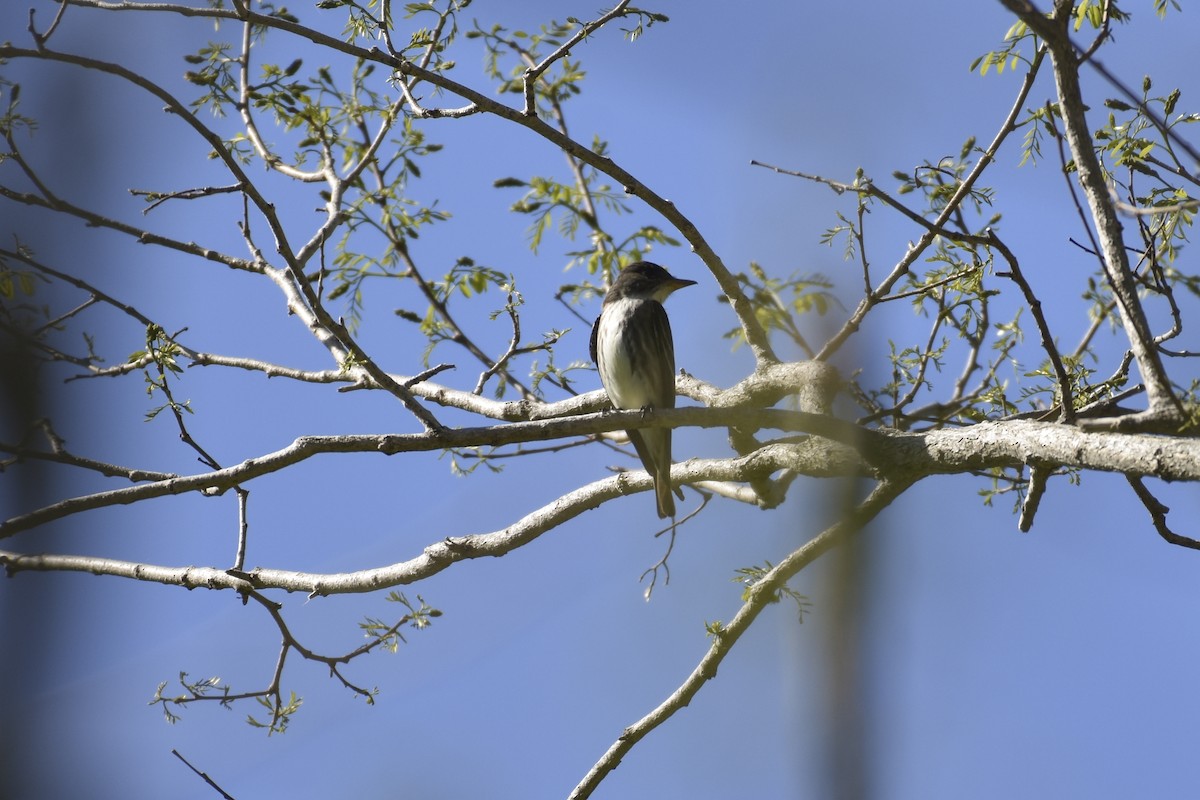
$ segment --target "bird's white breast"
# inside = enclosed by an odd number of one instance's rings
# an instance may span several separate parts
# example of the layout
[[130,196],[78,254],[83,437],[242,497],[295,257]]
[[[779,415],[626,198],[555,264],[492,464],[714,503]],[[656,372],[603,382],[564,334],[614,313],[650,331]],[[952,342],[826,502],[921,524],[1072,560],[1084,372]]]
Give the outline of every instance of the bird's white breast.
[[630,318],[630,306],[651,301],[623,298],[614,302],[601,317],[597,343],[597,358],[601,380],[614,406],[620,409],[638,409],[654,404],[647,390],[648,385],[645,377],[638,378],[634,373],[632,361],[627,346],[622,323]]

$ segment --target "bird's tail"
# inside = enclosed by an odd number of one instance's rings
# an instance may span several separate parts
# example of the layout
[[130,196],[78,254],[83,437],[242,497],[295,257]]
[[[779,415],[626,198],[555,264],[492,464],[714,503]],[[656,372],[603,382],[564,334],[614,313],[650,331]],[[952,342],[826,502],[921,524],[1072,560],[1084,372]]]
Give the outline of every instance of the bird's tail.
[[[666,469],[661,471],[654,476],[658,516],[662,518],[672,518],[676,515],[675,499],[673,495],[668,464]],[[682,490],[675,490],[679,493],[682,499]]]
[[645,431],[631,430],[626,432],[646,470],[653,478],[656,497],[657,513],[660,518],[674,518],[676,510],[673,493],[681,499],[685,497],[680,487],[673,487],[670,476],[671,461],[670,452],[670,431]]

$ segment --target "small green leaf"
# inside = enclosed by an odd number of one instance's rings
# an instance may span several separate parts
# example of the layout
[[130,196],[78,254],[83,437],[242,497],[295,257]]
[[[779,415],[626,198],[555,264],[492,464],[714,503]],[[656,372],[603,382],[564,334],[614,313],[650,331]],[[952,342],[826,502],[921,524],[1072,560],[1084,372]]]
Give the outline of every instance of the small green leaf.
[[1163,111],[1164,115],[1170,115],[1174,110],[1181,93],[1179,89],[1175,89],[1168,96],[1165,101]]

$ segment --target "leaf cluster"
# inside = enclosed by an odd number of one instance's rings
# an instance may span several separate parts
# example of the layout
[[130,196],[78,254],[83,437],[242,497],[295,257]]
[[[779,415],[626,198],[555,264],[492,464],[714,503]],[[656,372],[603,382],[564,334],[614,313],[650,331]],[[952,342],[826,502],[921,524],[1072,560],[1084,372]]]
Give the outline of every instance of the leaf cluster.
[[[746,603],[754,589],[775,566],[769,561],[765,561],[763,566],[753,566],[736,569],[736,574],[732,581],[743,586],[741,600]],[[767,602],[774,604],[786,598],[792,601],[795,606],[798,622],[803,623],[805,615],[811,612],[813,605],[809,598],[789,586],[785,583],[773,590]]]
[[[751,261],[748,270],[735,275],[747,298],[760,325],[769,332],[779,334],[804,351],[809,358],[813,352],[801,331],[801,317],[812,314],[823,317],[831,308],[842,307],[835,294],[833,281],[823,274],[795,271],[786,277],[772,275],[758,263]],[[735,349],[745,343],[744,329],[739,325],[724,332],[723,338],[731,340]],[[727,303],[728,298],[722,295],[720,299]]]
[[174,336],[169,336],[160,325],[152,324],[147,327],[145,349],[133,352],[126,361],[131,364],[146,363],[142,370],[146,387],[146,395],[152,397],[157,393],[163,393],[167,401],[152,408],[145,413],[145,421],[151,421],[164,410],[170,409],[177,414],[183,412],[194,413],[189,401],[179,402],[174,399],[168,383],[168,375],[182,376],[183,368],[179,363],[179,357],[184,353]]

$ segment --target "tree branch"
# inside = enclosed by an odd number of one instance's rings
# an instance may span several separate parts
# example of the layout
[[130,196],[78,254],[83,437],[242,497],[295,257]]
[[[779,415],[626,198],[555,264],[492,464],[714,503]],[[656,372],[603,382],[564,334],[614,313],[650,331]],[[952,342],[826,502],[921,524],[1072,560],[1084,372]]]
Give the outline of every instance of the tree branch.
[[[1152,476],[1170,480],[1200,481],[1200,440],[1085,431],[1060,425],[1021,420],[979,423],[968,428],[910,433],[868,430],[821,415],[773,409],[718,409],[684,408],[669,410],[615,412],[483,428],[465,428],[436,433],[302,437],[286,448],[221,470],[71,498],[0,523],[0,539],[87,510],[194,491],[213,495],[323,453],[380,453],[385,455],[463,447],[494,446],[655,426],[766,428],[802,432],[833,440],[860,453],[872,473],[892,479],[914,481],[927,475],[971,472],[992,467],[1019,466],[1032,461],[1137,476]],[[805,452],[778,445],[781,449],[764,448],[742,459],[687,462],[673,466],[671,478],[679,484],[697,480],[747,480],[753,476],[764,477],[780,469],[796,469],[809,475],[856,475],[864,472],[864,465],[853,458],[839,463],[824,452],[819,459],[804,458]],[[632,480],[627,473],[566,495],[558,505],[567,510],[556,525],[627,491],[642,491],[650,486],[649,477],[639,471]]]
[[795,551],[768,572],[748,590],[748,598],[729,623],[712,633],[713,641],[707,652],[686,680],[658,706],[623,732],[569,795],[570,800],[582,800],[591,796],[598,786],[638,742],[688,704],[708,681],[715,677],[720,665],[739,639],[767,606],[777,601],[780,590],[792,577],[838,543],[859,531],[909,487],[907,482],[883,481],[876,485],[872,492],[858,507]]
[[857,441],[863,433],[853,425],[820,415],[789,411],[685,408],[673,410],[610,412],[481,428],[463,428],[421,433],[300,437],[286,448],[219,470],[76,497],[0,522],[0,538],[87,510],[197,491],[213,497],[242,484],[321,454],[428,452],[456,448],[497,446],[661,425],[675,426],[693,424],[704,427],[755,426],[816,432],[849,442]]
[[[377,48],[368,49],[287,20],[250,11],[243,13],[227,9],[191,7],[167,3],[111,3],[100,0],[66,0],[72,5],[116,11],[154,11],[209,18],[236,20],[286,32],[330,50],[384,65],[406,77],[414,77],[467,100],[470,105],[453,113],[440,109],[413,109],[416,116],[430,119],[484,111],[524,127],[569,155],[607,175],[624,187],[626,193],[639,198],[675,227],[714,276],[721,290],[728,298],[746,336],[746,340],[759,363],[778,361],[768,338],[740,284],[692,221],[669,200],[656,193],[609,157],[600,155],[539,118],[499,102],[488,95],[455,81],[443,72],[423,67]],[[0,57],[10,54],[0,45]]]
[[1134,356],[1146,385],[1149,408],[1144,413],[1124,416],[1116,421],[1099,421],[1096,425],[1117,424],[1121,430],[1176,427],[1183,416],[1178,398],[1174,395],[1138,294],[1137,281],[1130,267],[1123,240],[1122,225],[1109,193],[1104,172],[1095,151],[1095,146],[1087,123],[1075,47],[1069,37],[1068,28],[1071,18],[1071,3],[1056,0],[1054,13],[1048,18],[1026,0],[1001,0],[1002,4],[1014,13],[1044,40],[1050,51],[1065,134],[1094,223],[1108,281],[1118,302],[1118,307]]
[[[922,218],[921,223],[926,229],[916,243],[912,244],[892,270],[874,289],[870,289],[840,330],[827,342],[815,356],[816,360],[827,360],[856,332],[871,309],[885,298],[895,284],[908,273],[911,267],[942,232],[946,224],[968,196],[979,177],[994,160],[1001,146],[1011,132],[1016,130],[1018,117],[1030,92],[1044,56],[1044,50],[1039,48],[1024,78],[1008,114],[994,138],[969,173],[958,186],[934,221],[928,222]],[[965,234],[954,233],[949,238],[962,238]],[[864,186],[854,191],[867,191]]]

